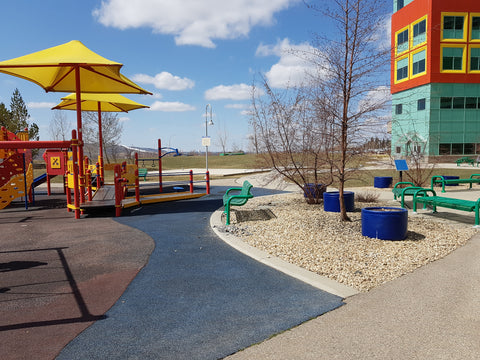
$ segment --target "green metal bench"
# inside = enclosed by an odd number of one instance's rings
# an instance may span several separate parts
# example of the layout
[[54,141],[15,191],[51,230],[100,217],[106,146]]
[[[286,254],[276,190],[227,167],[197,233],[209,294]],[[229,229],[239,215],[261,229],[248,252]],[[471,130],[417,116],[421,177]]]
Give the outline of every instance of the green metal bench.
[[[244,181],[243,186],[241,187],[235,187],[227,189],[227,190],[223,197],[224,212],[226,215],[226,225],[230,225],[230,206],[241,206],[245,204],[249,199],[254,197],[251,193],[251,189],[253,186],[248,181]],[[229,194],[234,191],[236,193]]]
[[397,198],[401,198],[401,207],[404,208],[404,202],[405,196],[413,196],[416,190],[423,189],[422,187],[415,186],[415,184],[411,182],[399,182],[394,185],[392,191],[394,195],[394,200],[397,200]]
[[433,189],[434,185],[437,184],[441,184],[442,186],[442,193],[445,192],[445,185],[456,185],[464,183],[466,183],[470,184],[470,189],[472,188],[472,184],[480,184],[480,174],[473,174],[467,179],[446,179],[442,176],[433,176],[431,179],[431,188]]
[[423,207],[431,206],[435,213],[437,207],[443,207],[458,210],[470,212],[475,212],[475,226],[479,226],[479,220],[480,198],[476,201],[451,198],[437,196],[435,191],[432,189],[419,189],[414,193],[413,198],[413,212],[416,213],[418,204],[423,204]]
[[475,160],[469,157],[463,157],[456,160],[457,166],[461,166],[459,165],[463,163],[471,164],[473,167],[474,165]]
[[138,178],[143,177],[144,181],[146,181],[146,178],[148,173],[148,169],[144,168],[139,168],[138,171]]

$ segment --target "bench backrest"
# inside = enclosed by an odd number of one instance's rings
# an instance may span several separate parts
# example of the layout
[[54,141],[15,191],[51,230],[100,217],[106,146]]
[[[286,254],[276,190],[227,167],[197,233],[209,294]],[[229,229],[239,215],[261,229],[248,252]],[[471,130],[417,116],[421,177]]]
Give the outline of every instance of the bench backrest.
[[254,185],[250,184],[246,179],[243,184],[242,189],[240,193],[240,195],[246,196],[250,196],[252,197],[254,196],[250,192],[253,186]]

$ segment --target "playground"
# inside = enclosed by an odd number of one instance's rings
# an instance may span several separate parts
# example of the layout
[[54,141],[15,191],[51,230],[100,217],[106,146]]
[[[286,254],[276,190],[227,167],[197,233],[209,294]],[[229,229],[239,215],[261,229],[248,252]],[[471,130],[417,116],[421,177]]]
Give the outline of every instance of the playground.
[[[57,176],[62,178],[63,188],[66,199],[66,211],[74,211],[76,220],[84,213],[103,211],[120,217],[122,209],[160,202],[189,199],[203,196],[210,193],[209,172],[193,174],[194,170],[164,174],[162,170],[162,158],[168,155],[181,156],[177,148],[162,148],[160,139],[158,142],[158,157],[139,159],[135,153],[135,163],[103,164],[100,154],[98,161],[92,165],[86,156],[83,163],[84,168],[82,172],[85,176],[81,177],[78,168],[77,154],[78,142],[75,131],[72,131],[72,141],[55,141],[29,142],[27,133],[13,134],[2,127],[0,142],[0,210],[19,200],[25,204],[25,210],[35,203],[35,189],[46,182],[48,195],[51,195],[51,180]],[[44,149],[45,173],[34,176],[31,149]],[[144,165],[146,161],[157,166],[154,176],[145,169],[139,167],[139,161]],[[113,171],[113,178],[109,183],[105,178],[105,171]],[[140,184],[140,176],[145,181],[147,177],[156,179],[158,181]],[[165,177],[174,176],[176,181],[165,181]]]

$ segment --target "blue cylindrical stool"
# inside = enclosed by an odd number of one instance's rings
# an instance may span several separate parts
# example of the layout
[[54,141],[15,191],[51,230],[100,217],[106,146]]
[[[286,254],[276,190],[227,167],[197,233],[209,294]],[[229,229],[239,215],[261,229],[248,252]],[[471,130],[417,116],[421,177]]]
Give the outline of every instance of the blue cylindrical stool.
[[[459,179],[459,176],[448,176],[442,175],[445,180],[450,180]],[[445,186],[458,186],[458,184],[445,184]]]
[[362,209],[361,219],[362,221],[362,236],[384,240],[402,240],[406,238],[408,225],[408,209],[392,207],[369,207]]
[[377,188],[387,188],[391,186],[393,179],[392,177],[374,177],[374,187]]
[[[326,192],[323,194],[324,206],[324,211],[333,212],[340,212],[339,191],[333,192]],[[348,191],[344,191],[344,201],[345,207],[347,212],[354,212],[354,192]]]

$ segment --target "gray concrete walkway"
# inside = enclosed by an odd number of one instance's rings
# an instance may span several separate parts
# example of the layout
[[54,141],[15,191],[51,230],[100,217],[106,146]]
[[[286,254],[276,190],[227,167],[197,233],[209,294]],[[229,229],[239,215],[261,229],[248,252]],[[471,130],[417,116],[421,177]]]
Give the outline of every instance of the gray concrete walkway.
[[478,234],[465,245],[444,258],[366,293],[359,294],[347,299],[346,305],[258,345],[253,346],[228,358],[232,360],[253,359],[383,359],[446,359],[471,360],[479,358],[480,350],[480,238]]

